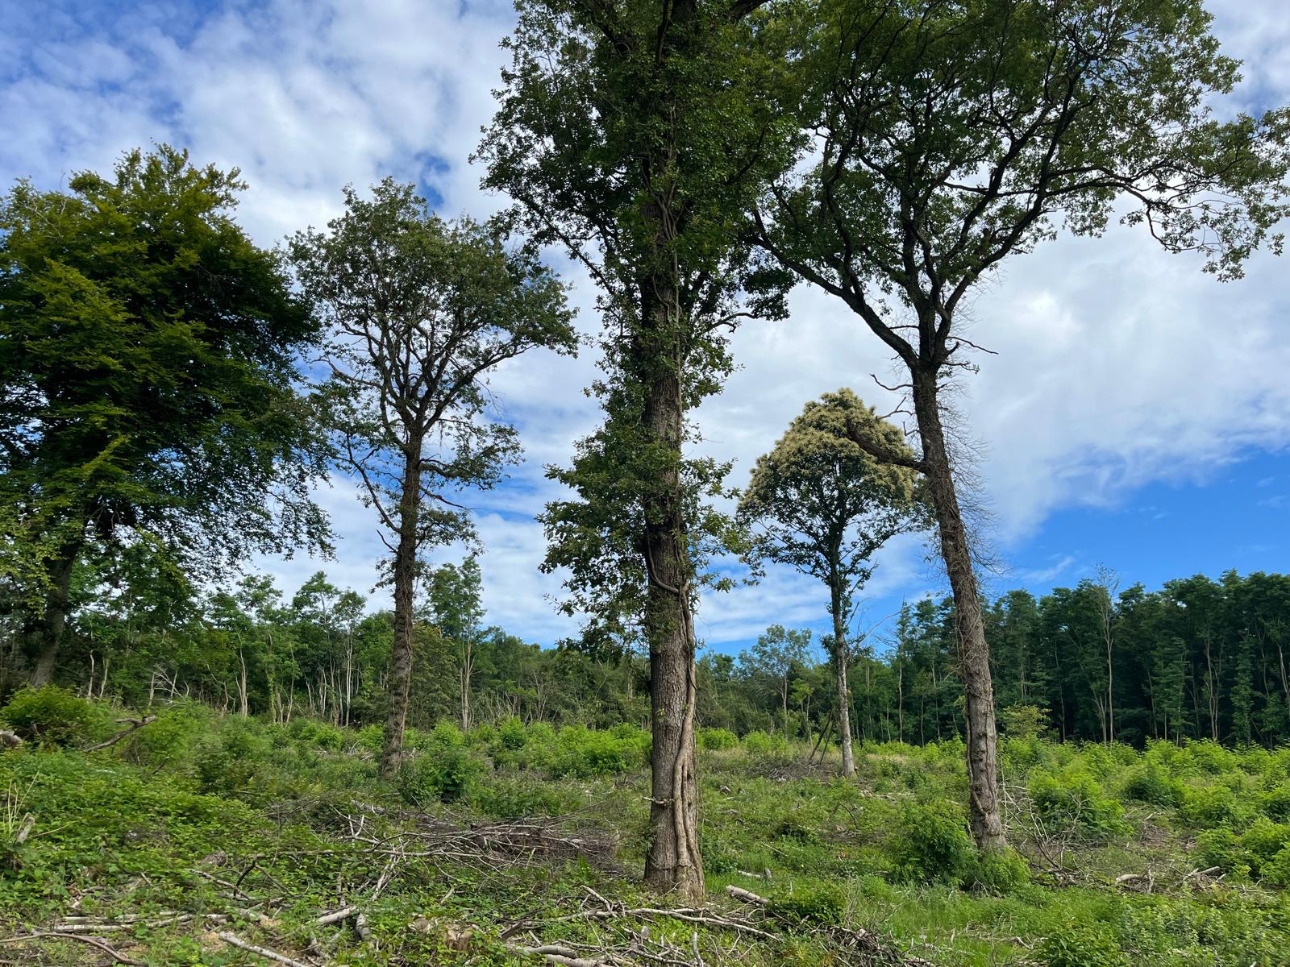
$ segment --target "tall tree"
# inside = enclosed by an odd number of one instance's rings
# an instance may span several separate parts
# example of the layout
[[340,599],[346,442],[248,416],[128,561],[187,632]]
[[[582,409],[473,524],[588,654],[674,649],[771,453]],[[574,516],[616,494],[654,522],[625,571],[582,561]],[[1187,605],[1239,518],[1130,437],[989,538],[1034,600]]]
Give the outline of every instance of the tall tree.
[[66,191],[43,191],[23,180],[0,199],[0,502],[5,509],[0,571],[17,577],[29,606],[26,628],[34,658],[32,684],[51,681],[68,624],[69,590],[76,562],[90,552],[108,557],[139,541],[162,547],[195,575],[254,551],[287,552],[303,543],[325,544],[325,520],[308,493],[324,466],[309,409],[296,393],[298,356],[318,332],[305,301],[294,295],[278,255],[255,246],[231,218],[242,184],[238,172],[191,165],[186,152],[163,146],[147,156],[136,150],[124,156],[109,178],[88,171],[73,176]]
[[562,285],[529,247],[510,249],[500,224],[448,223],[429,213],[414,188],[386,178],[366,200],[351,188],[345,191],[345,214],[329,223],[326,234],[311,230],[295,235],[290,247],[301,283],[333,328],[328,390],[341,464],[361,479],[366,502],[376,513],[393,559],[394,631],[388,682],[389,699],[381,769],[388,777],[400,766],[413,656],[415,587],[419,553],[427,547],[463,538],[471,532],[468,516],[448,495],[465,487],[490,488],[520,452],[513,426],[492,419],[489,374],[501,363],[539,346],[569,353],[577,345]]
[[773,187],[756,217],[757,235],[775,263],[841,299],[907,368],[920,452],[916,459],[880,450],[875,454],[925,474],[954,601],[965,695],[970,812],[975,839],[983,849],[1006,844],[998,805],[995,713],[982,609],[945,421],[943,391],[972,348],[957,322],[965,298],[1010,256],[1028,252],[1060,230],[1099,235],[1117,210],[1128,209],[1123,221],[1144,226],[1170,252],[1199,251],[1209,270],[1231,279],[1257,245],[1280,240],[1269,233],[1285,213],[1289,116],[1284,110],[1217,121],[1212,115],[1212,100],[1234,88],[1239,64],[1220,55],[1201,0],[942,0],[913,4],[874,0],[821,0],[813,10],[818,24],[800,61],[806,83],[796,109],[813,135],[800,167]]
[[482,638],[484,611],[481,598],[481,574],[477,558],[472,554],[461,565],[445,564],[435,569],[429,579],[429,601],[432,618],[456,659],[460,709],[460,726],[463,731],[469,730],[471,722],[471,687],[475,669],[476,648]]
[[522,0],[499,110],[479,152],[490,167],[485,186],[506,191],[517,203],[517,214],[539,239],[566,246],[597,282],[605,325],[602,342],[607,378],[597,386],[607,415],[601,431],[581,443],[572,468],[556,474],[578,497],[548,508],[549,567],[568,566],[571,609],[589,614],[588,641],[643,637],[649,648],[653,732],[651,838],[645,880],[655,888],[697,898],[704,892],[696,804],[694,716],[696,703],[693,614],[705,549],[725,541],[727,525],[703,505],[703,496],[719,489],[724,467],[686,458],[682,448],[695,437],[688,415],[702,398],[717,391],[729,366],[724,338],[743,314],[735,299],[747,251],[736,241],[742,218],[771,171],[779,167],[791,120],[777,115],[765,92],[779,84],[785,63],[775,25],[761,11],[764,0]]
[[912,457],[900,430],[882,420],[851,391],[844,388],[809,404],[771,451],[758,459],[740,505],[740,515],[762,529],[758,550],[770,559],[793,567],[823,581],[829,589],[829,610],[833,628],[829,649],[835,672],[844,775],[855,775],[850,716],[851,700],[847,677],[851,656],[849,641],[856,594],[873,574],[873,556],[891,537],[919,526],[915,473],[906,467],[879,461],[848,437],[848,432],[870,434],[881,447]]

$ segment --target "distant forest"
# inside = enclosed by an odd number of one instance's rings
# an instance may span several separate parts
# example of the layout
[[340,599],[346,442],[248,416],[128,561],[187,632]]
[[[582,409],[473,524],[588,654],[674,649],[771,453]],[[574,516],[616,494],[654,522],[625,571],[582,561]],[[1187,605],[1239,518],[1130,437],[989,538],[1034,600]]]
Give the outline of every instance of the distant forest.
[[[1202,575],[1170,581],[1154,592],[1136,584],[1123,590],[1106,574],[1040,597],[1015,589],[993,600],[986,611],[997,703],[1004,731],[1045,731],[1055,738],[1093,742],[1201,739],[1273,746],[1290,738],[1290,575],[1227,572],[1217,581]],[[360,593],[335,587],[320,571],[287,600],[267,577],[247,577],[232,591],[199,596],[177,575],[108,589],[87,566],[79,575],[62,683],[85,694],[143,707],[179,696],[206,702],[230,714],[265,715],[282,722],[303,714],[354,726],[383,722],[393,616],[387,610],[370,614]],[[509,719],[598,726],[649,722],[648,665],[643,656],[614,651],[590,652],[570,642],[545,650],[483,620],[478,565],[470,560],[429,571],[419,608],[408,724],[425,729],[444,719],[467,727]],[[853,737],[921,743],[962,734],[962,684],[957,669],[952,601],[925,599],[905,605],[899,615],[850,649]],[[828,640],[813,640],[810,631],[773,626],[750,649],[734,657],[706,647],[698,662],[699,724],[746,734],[757,730],[813,738],[837,726],[837,701]],[[25,683],[28,671],[17,634],[6,633],[9,646],[0,657],[0,696]]]

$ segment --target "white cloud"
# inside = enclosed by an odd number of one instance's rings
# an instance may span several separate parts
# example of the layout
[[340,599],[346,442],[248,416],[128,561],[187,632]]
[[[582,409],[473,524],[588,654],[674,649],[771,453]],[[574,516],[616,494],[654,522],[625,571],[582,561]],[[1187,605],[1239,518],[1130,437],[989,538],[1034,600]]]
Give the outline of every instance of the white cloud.
[[[228,2],[207,14],[180,3],[145,5],[119,14],[82,2],[6,5],[0,41],[0,182],[27,174],[48,185],[81,168],[105,169],[124,149],[158,140],[186,144],[198,160],[240,166],[251,185],[239,218],[264,244],[337,213],[342,184],[366,185],[388,173],[418,181],[443,197],[445,213],[487,214],[501,202],[478,191],[479,174],[466,161],[489,117],[504,53],[497,46],[515,16],[508,1],[361,0]],[[965,385],[961,403],[971,434],[985,446],[980,471],[1005,547],[1015,546],[1056,508],[1114,504],[1149,480],[1204,480],[1249,449],[1290,445],[1290,343],[1281,327],[1290,305],[1276,261],[1257,258],[1246,281],[1224,287],[1201,275],[1194,259],[1161,255],[1142,233],[1116,229],[1104,241],[1062,240],[1012,265],[974,304],[975,338],[997,351]],[[594,376],[594,350],[577,361],[536,354],[500,371],[494,383],[526,442],[530,459],[515,472],[515,485],[474,499],[487,549],[482,563],[490,618],[521,634],[547,642],[574,630],[545,600],[559,582],[536,571],[544,549],[539,526],[528,517],[559,489],[542,476],[542,464],[567,462],[573,440],[596,425],[596,405],[580,393]],[[869,375],[891,382],[887,354],[838,302],[804,287],[793,294],[791,321],[744,325],[732,344],[741,371],[700,412],[708,453],[737,460],[736,483],[812,396],[847,385],[886,409],[895,402]],[[1223,0],[1210,4],[1229,52],[1248,60],[1238,107],[1290,102],[1290,25],[1280,0]],[[823,594],[806,579],[778,570],[762,586],[707,600],[700,614],[700,634],[715,644],[743,641],[773,622],[812,623],[823,613]],[[321,494],[342,537],[336,561],[271,562],[289,590],[320,565],[339,583],[369,590],[382,548],[349,480]],[[940,584],[911,541],[887,551],[871,594],[914,596]],[[584,275],[563,264],[575,281],[584,331],[596,326],[593,293]]]

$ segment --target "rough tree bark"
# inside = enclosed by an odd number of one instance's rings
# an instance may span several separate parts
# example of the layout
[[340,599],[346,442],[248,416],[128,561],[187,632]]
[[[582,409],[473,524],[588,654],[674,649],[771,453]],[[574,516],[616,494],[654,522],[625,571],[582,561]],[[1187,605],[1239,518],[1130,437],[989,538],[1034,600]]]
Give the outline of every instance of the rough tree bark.
[[393,639],[388,676],[388,696],[389,702],[380,767],[381,774],[387,778],[393,777],[400,767],[412,671],[414,639],[414,599],[421,482],[420,466],[423,442],[418,439],[409,443],[405,451],[405,463],[399,507],[398,530],[393,573],[394,589],[394,620]]
[[645,882],[655,889],[696,901],[704,896],[704,880],[698,837],[698,803],[694,723],[697,698],[693,627],[690,609],[691,565],[687,544],[680,467],[683,420],[682,384],[676,368],[659,363],[673,356],[659,345],[679,338],[675,279],[662,279],[653,289],[659,302],[642,313],[651,325],[639,343],[645,384],[644,427],[659,451],[668,455],[667,465],[644,506],[644,548],[649,582],[644,622],[650,653],[652,753],[651,762],[651,845],[646,859]]
[[975,840],[981,850],[1001,850],[1007,845],[997,795],[997,738],[992,681],[979,592],[975,576],[969,540],[955,488],[940,410],[936,371],[918,371],[913,374],[912,395],[922,450],[922,470],[926,478],[938,527],[942,555],[952,589],[961,673],[964,684],[970,819]]
[[49,568],[50,585],[43,612],[34,630],[37,644],[37,659],[30,676],[30,684],[34,687],[43,687],[52,683],[61,647],[66,633],[69,608],[71,581],[77,557],[81,548],[80,540],[63,546]]

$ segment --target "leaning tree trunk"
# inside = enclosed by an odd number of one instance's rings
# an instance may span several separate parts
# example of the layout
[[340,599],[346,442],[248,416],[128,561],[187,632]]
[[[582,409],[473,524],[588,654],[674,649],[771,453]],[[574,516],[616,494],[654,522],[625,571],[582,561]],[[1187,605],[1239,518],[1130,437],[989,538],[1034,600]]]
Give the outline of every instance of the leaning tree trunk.
[[394,623],[392,648],[387,679],[388,706],[380,768],[381,774],[387,778],[394,777],[401,763],[413,661],[414,617],[414,599],[418,524],[420,497],[420,442],[410,444],[406,457],[399,506],[399,530],[393,571],[394,589]]
[[921,443],[924,470],[938,527],[942,555],[953,594],[956,629],[965,697],[966,743],[971,827],[978,847],[983,850],[999,850],[1007,846],[997,795],[997,739],[992,681],[980,599],[966,529],[956,491],[939,408],[937,376],[933,370],[914,373],[913,399]]
[[[677,338],[676,301],[662,298],[651,314],[652,330],[641,347],[646,390],[643,425],[663,466],[659,479],[650,483],[645,505],[644,546],[649,582],[645,618],[650,657],[652,739],[651,844],[646,858],[645,881],[651,887],[693,901],[704,896],[704,881],[698,837],[695,726],[697,696],[693,626],[690,610],[690,560],[687,546],[680,467],[683,414],[681,378],[674,365],[668,365],[670,343]],[[661,293],[675,292],[674,287],[661,285],[654,290]]]
[[80,542],[64,545],[49,568],[50,586],[46,598],[43,612],[34,630],[37,646],[37,659],[30,676],[30,684],[34,687],[42,687],[52,683],[60,651],[66,635],[70,596],[71,581],[80,547]]
[[852,741],[850,717],[850,696],[848,682],[848,650],[846,642],[846,629],[842,611],[843,607],[840,577],[834,574],[830,582],[833,631],[838,703],[838,721],[843,763],[843,775],[849,777],[854,776],[856,771]]

